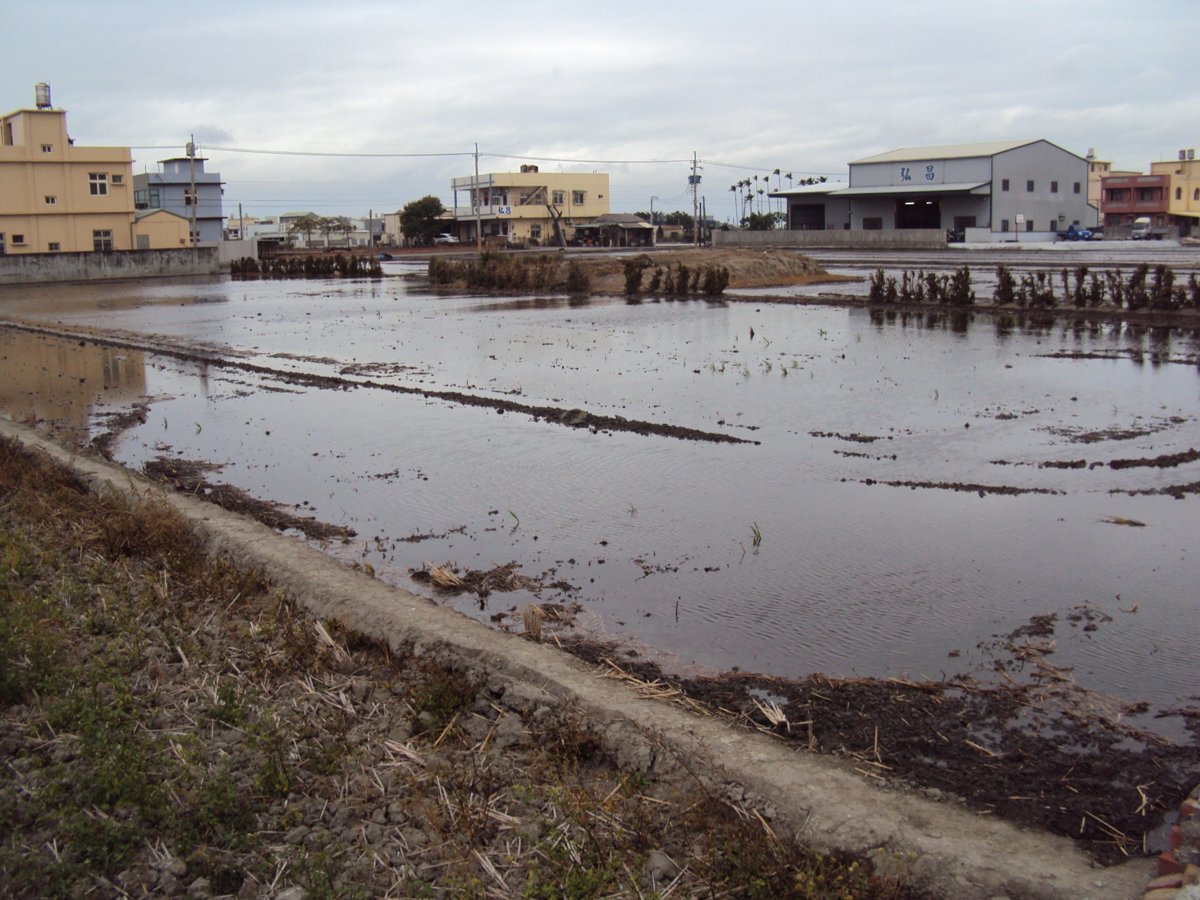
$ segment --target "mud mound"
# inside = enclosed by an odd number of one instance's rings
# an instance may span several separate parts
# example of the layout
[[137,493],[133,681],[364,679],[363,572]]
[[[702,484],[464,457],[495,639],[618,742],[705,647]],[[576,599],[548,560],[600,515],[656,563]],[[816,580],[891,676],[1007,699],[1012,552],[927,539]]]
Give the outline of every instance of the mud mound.
[[[648,274],[656,268],[678,267],[680,263],[692,271],[708,266],[723,266],[730,272],[730,288],[777,286],[838,280],[819,266],[810,258],[799,253],[779,250],[723,249],[690,248],[681,250],[657,251],[641,255],[649,262]],[[604,256],[577,259],[591,277],[592,291],[602,293],[624,293],[624,262],[631,257]]]

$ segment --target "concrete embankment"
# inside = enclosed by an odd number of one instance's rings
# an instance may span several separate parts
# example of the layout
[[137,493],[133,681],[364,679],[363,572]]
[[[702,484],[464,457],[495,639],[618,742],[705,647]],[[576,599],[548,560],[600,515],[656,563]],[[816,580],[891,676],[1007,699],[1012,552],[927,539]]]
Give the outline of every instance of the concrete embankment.
[[[602,737],[610,754],[624,770],[664,775],[682,766],[797,834],[818,851],[847,851],[905,871],[915,883],[935,896],[950,898],[1025,898],[1115,900],[1136,896],[1150,873],[1152,861],[1142,860],[1114,869],[1095,868],[1075,845],[1063,838],[1032,832],[902,789],[875,784],[831,759],[799,752],[763,735],[749,733],[717,718],[702,718],[671,704],[640,697],[625,684],[603,677],[580,661],[552,647],[490,629],[406,591],[392,587],[262,525],[191,497],[169,494],[165,497],[203,537],[211,551],[264,572],[314,615],[437,660],[510,696],[526,696],[546,705],[573,703]],[[99,489],[146,493],[162,489],[119,467],[69,451],[20,426],[0,420],[0,433],[39,448]]]

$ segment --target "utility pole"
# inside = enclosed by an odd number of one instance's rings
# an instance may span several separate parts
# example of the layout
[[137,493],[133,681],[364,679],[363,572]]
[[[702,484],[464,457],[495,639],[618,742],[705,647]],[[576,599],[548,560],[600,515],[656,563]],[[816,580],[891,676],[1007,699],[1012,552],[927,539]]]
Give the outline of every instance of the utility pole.
[[699,246],[699,222],[698,199],[698,185],[700,181],[700,177],[697,172],[698,165],[697,152],[693,151],[692,172],[690,179],[693,195],[693,244]]
[[476,248],[477,254],[482,255],[481,214],[479,199],[479,157],[478,144],[476,141],[474,153],[474,185],[471,194],[475,217]]
[[190,176],[190,246],[196,247],[198,236],[196,231],[197,211],[197,202],[195,176],[195,158],[196,150],[194,140],[194,134],[192,134],[186,148],[186,154],[189,158]]

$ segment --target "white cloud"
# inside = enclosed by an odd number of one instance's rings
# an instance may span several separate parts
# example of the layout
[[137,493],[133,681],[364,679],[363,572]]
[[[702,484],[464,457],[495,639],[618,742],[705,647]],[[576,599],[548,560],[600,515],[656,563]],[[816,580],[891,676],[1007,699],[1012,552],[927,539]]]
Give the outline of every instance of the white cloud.
[[[1182,75],[1193,59],[1189,30],[1194,0],[1162,0],[1151,5],[1097,0],[1086,6],[1019,0],[998,4],[919,0],[897,4],[844,0],[835,8],[801,2],[613,1],[597,7],[545,2],[365,2],[338,5],[312,0],[265,0],[251,4],[215,0],[201,7],[109,0],[102,16],[81,0],[67,0],[6,11],[6,33],[19,36],[0,59],[0,110],[30,105],[34,81],[51,81],[56,103],[68,109],[72,134],[80,143],[180,147],[193,132],[204,146],[333,153],[469,153],[477,142],[484,153],[614,160],[704,157],[704,185],[719,195],[740,176],[779,167],[796,172],[843,173],[848,160],[902,145],[1041,136],[1082,154],[1088,147],[1124,166],[1144,167],[1161,153],[1200,143],[1196,120],[1200,88]],[[212,151],[210,166],[226,178],[228,200],[356,213],[434,192],[449,200],[449,177],[471,171],[471,158],[377,159],[255,155]],[[683,194],[687,165],[611,166],[614,205]],[[520,161],[484,157],[484,166],[508,169]],[[139,166],[167,154],[138,150]]]

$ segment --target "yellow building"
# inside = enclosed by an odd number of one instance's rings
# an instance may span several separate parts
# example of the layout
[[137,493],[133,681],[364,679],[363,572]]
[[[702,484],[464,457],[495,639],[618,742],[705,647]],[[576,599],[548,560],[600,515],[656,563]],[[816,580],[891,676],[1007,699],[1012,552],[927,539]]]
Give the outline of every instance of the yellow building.
[[1175,161],[1166,161],[1151,163],[1151,174],[1168,176],[1170,180],[1167,192],[1168,205],[1167,211],[1173,223],[1182,226],[1190,225],[1195,226],[1200,225],[1200,159],[1196,159],[1195,149],[1179,150],[1179,158]]
[[77,147],[68,136],[65,110],[50,108],[49,86],[38,84],[36,109],[21,109],[0,117],[0,255],[57,252],[85,252],[133,249],[134,206],[132,188],[132,157],[129,147]]
[[190,220],[176,213],[162,209],[142,211],[136,213],[133,228],[135,248],[139,250],[154,249],[168,249],[190,246]]
[[[565,242],[574,240],[574,227],[609,213],[609,176],[605,173],[540,173],[538,165],[522,165],[519,172],[484,174],[453,179],[454,203],[449,231],[466,243],[475,241],[477,222],[482,236],[489,241],[534,245],[556,245],[560,234]],[[468,205],[459,206],[460,194],[464,195]]]

